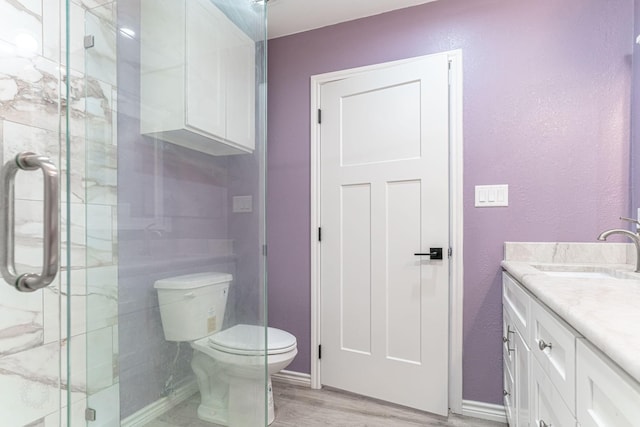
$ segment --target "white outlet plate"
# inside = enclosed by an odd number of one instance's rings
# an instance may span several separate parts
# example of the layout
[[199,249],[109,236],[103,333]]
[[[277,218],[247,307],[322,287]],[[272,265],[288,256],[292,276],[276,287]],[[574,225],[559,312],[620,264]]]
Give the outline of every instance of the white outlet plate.
[[252,196],[235,196],[232,198],[233,204],[233,213],[250,213],[253,211],[252,206]]
[[475,186],[475,207],[504,207],[508,206],[508,185],[481,185]]

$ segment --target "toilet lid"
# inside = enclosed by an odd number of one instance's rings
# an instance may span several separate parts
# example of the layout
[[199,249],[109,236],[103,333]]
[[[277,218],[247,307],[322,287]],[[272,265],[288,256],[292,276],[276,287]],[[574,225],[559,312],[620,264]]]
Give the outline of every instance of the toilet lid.
[[[219,332],[211,336],[208,341],[209,346],[218,350],[230,353],[246,355],[255,355],[264,354],[264,327],[253,325],[240,324]],[[267,354],[279,354],[288,352],[296,348],[297,343],[295,336],[285,331],[279,329],[268,327],[268,349]]]

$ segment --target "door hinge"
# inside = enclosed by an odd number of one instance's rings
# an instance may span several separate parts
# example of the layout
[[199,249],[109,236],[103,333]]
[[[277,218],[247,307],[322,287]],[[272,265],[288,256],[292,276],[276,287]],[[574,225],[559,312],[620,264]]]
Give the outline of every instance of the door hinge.
[[322,231],[321,227],[318,227],[318,241],[321,242],[322,238]]
[[450,86],[452,82],[452,62],[450,59],[448,62],[448,85]]
[[96,421],[96,416],[97,414],[95,409],[90,408],[86,408],[85,413],[85,420],[88,421]]
[[267,257],[267,245],[265,244],[266,245],[262,245],[262,252],[263,256]]
[[321,359],[322,357],[322,347],[320,344],[318,347],[318,359]]
[[449,258],[452,257],[452,248],[450,248],[452,247],[448,248],[448,256]]
[[317,112],[317,120],[318,124],[321,124],[321,109],[318,109]]

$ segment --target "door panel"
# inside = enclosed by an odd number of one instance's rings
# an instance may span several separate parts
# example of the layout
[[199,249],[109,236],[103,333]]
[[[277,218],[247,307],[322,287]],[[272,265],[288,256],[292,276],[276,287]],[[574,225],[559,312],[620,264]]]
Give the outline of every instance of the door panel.
[[[28,292],[20,292],[16,288],[13,268],[6,269],[6,280],[0,279],[0,426],[45,425],[49,427],[58,427],[65,421],[66,413],[62,408],[66,403],[67,383],[65,364],[67,347],[64,330],[66,277],[58,271],[60,256],[54,253],[66,250],[60,239],[60,214],[68,195],[60,189],[59,182],[64,179],[66,159],[64,125],[66,112],[64,94],[66,75],[65,65],[61,63],[61,31],[64,27],[65,2],[56,0],[41,2],[0,0],[0,136],[0,166],[5,171],[17,164],[16,157],[19,153],[32,152],[49,159],[51,177],[45,180],[43,170],[18,170],[11,186],[13,197],[0,185],[0,208],[9,219],[9,198],[13,201],[14,221],[0,241],[1,252],[11,258],[11,250],[17,278],[27,273],[34,274],[28,286],[39,287],[50,281],[38,279],[56,272],[53,280],[44,287]],[[44,268],[45,222],[50,231],[47,235],[51,242],[47,255],[49,268]],[[50,202],[45,201],[45,184],[49,186]]]
[[432,247],[442,247],[445,254],[449,246],[448,141],[448,60],[446,55],[433,55],[367,72],[324,84],[321,89],[321,223],[323,232],[321,250],[322,384],[441,414],[447,414],[449,260],[436,260],[413,254],[427,252]]
[[342,221],[345,226],[342,231],[341,244],[341,249],[343,260],[340,284],[341,292],[341,348],[346,351],[351,351],[370,354],[371,350],[371,330],[370,326],[371,310],[371,250],[370,231],[371,197],[369,185],[349,185],[342,187]]

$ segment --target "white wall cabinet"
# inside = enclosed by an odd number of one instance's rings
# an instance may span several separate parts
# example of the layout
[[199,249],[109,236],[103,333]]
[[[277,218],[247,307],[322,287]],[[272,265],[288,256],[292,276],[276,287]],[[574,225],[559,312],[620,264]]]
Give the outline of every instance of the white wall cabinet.
[[511,277],[505,273],[503,277],[503,301],[505,409],[510,427],[542,427],[546,426],[561,427],[627,427],[637,426],[640,419],[640,384],[628,375],[572,328],[533,296]]
[[255,149],[255,42],[208,0],[141,0],[141,102],[140,119],[141,133],[208,154],[223,155],[250,153]]

